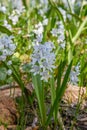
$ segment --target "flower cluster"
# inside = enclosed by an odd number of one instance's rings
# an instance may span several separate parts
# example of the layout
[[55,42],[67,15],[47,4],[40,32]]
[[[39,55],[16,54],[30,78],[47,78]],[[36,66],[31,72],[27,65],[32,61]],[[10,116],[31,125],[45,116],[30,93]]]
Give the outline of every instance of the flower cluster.
[[40,21],[39,23],[35,25],[35,29],[33,31],[36,36],[36,37],[33,41],[33,43],[34,45],[39,43],[42,42],[43,37],[43,33],[44,29],[42,23]]
[[37,44],[41,43],[43,38],[44,26],[46,26],[48,23],[48,19],[45,17],[43,17],[43,21],[38,23],[38,24],[35,25],[35,29],[33,31],[36,36],[36,37],[33,41],[34,46],[36,44]]
[[64,35],[65,31],[64,26],[61,20],[59,23],[58,21],[58,43],[60,43],[61,48],[65,48],[65,33]]
[[39,22],[39,23],[35,25],[35,29],[32,31],[37,35],[41,35],[42,34],[44,29],[43,30],[43,26],[41,22]]
[[22,11],[20,10],[14,9],[16,10],[13,10],[11,15],[8,17],[12,22],[13,25],[16,25],[18,21]]
[[56,23],[58,27],[57,28],[53,28],[51,32],[52,36],[57,37],[57,42],[59,43],[60,47],[64,49],[65,47],[65,36],[64,32],[65,32],[63,23],[61,22],[63,21],[59,21]]
[[0,61],[5,61],[7,57],[12,55],[14,52],[16,48],[16,46],[17,45],[13,44],[12,38],[14,37],[10,36],[10,37],[6,35],[0,38]]
[[[36,24],[35,25],[33,30],[32,31],[34,34],[35,38],[32,43],[34,44],[32,45],[39,44],[41,43],[43,39],[43,35],[45,27],[48,25],[48,19],[46,15],[48,8],[47,9],[48,5],[47,2],[48,4],[47,0],[40,0],[39,5],[37,8],[38,10],[38,16],[39,14],[41,18],[42,16],[42,20],[41,20]],[[29,2],[31,3],[34,1]],[[44,7],[42,6],[45,5]]]
[[55,68],[54,64],[55,60],[55,55],[52,50],[53,50],[54,46],[52,42],[46,42],[43,44],[35,45],[34,47],[34,51],[32,55],[31,56],[32,60],[31,63],[32,69],[31,67],[31,72],[35,75],[39,74],[41,76],[41,80],[43,80],[47,82],[50,77],[51,77],[51,73],[54,68]]
[[57,37],[58,35],[58,29],[57,28],[53,28],[51,32],[52,36]]
[[77,85],[79,81],[79,78],[78,78],[80,74],[80,65],[78,63],[74,68],[74,70],[71,70],[70,75],[70,83],[74,85]]

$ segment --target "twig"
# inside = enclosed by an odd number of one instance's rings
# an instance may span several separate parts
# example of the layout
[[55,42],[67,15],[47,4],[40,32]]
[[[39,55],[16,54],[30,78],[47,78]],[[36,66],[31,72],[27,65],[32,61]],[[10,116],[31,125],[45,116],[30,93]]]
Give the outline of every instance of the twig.
[[14,83],[10,83],[12,84],[8,84],[1,86],[0,85],[0,90],[11,89],[9,88],[14,88],[18,87],[18,84]]

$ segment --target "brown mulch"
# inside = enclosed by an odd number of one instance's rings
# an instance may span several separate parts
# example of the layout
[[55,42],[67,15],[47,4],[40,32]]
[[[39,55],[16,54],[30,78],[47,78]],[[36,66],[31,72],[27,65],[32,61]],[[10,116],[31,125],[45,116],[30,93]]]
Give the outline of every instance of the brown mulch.
[[[67,125],[66,130],[69,130],[70,127],[69,126],[73,123],[72,118],[74,119],[75,114],[77,106],[76,108],[76,106],[79,101],[78,96],[81,100],[81,109],[80,114],[78,114],[75,124],[76,127],[74,129],[78,128],[79,126],[80,130],[87,130],[87,104],[86,97],[87,99],[86,92],[86,88],[81,88],[81,89],[77,86],[75,86],[69,85],[67,88],[65,93],[63,97],[63,100],[65,104],[65,107],[63,103],[61,107],[63,111],[62,115],[64,116],[63,119],[66,124]],[[0,125],[0,130],[16,130],[17,119],[19,118],[19,113],[18,115],[17,107],[16,103],[14,99],[21,96],[21,90],[18,86],[17,88],[6,89],[4,90],[0,90],[0,121],[1,127]],[[27,126],[26,130],[38,130],[38,127],[33,128],[29,126]],[[27,87],[26,87],[31,94],[32,92],[33,91],[31,86],[27,85]],[[4,126],[8,125],[7,126],[7,127]]]
[[87,98],[86,92],[86,88],[85,87],[81,87],[81,88],[77,86],[74,86],[69,84],[67,88],[63,97],[63,101],[69,104],[73,104],[71,103],[76,104],[77,103],[79,99],[84,100],[86,98]]
[[10,97],[14,98],[22,96],[21,95],[21,89],[19,88],[12,88],[10,89],[0,90],[0,98],[4,96]]
[[18,114],[16,104],[14,100],[13,99],[13,98],[6,96],[2,95],[4,96],[0,97],[0,123],[6,125],[7,124],[8,125],[12,124],[11,125],[16,123],[18,116]]
[[7,128],[5,128],[2,124],[0,127],[0,130],[7,130]]

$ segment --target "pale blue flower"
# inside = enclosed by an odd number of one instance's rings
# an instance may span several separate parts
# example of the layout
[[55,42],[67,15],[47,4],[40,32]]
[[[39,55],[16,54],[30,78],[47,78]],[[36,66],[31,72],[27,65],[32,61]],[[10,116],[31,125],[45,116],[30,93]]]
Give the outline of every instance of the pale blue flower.
[[12,74],[12,70],[10,69],[8,70],[7,71],[7,75],[11,76],[10,75]]
[[40,34],[36,35],[36,41],[40,43],[41,41],[42,43],[43,35],[44,34]]
[[72,71],[71,69],[70,76],[70,83],[74,85],[78,85],[79,81],[80,69],[80,64],[78,63],[73,69]]
[[12,55],[14,52],[16,48],[16,46],[17,45],[13,44],[12,38],[14,37],[5,35],[1,37],[0,40],[0,61],[5,61],[7,57]]
[[39,23],[35,25],[35,29],[32,31],[37,35],[38,35],[42,34],[44,30],[43,25],[40,21]]
[[49,71],[44,71],[40,73],[41,77],[41,81],[42,80],[46,82],[48,82],[48,79],[51,78],[51,74],[50,76]]
[[44,18],[43,20],[43,24],[45,27],[48,23],[48,18]]
[[33,65],[31,71],[31,73],[32,71],[34,75],[35,75],[39,74],[40,70],[40,67],[37,65]]
[[55,54],[53,52],[54,46],[52,42],[46,42],[43,44],[35,45],[34,48],[33,54],[31,56],[32,62],[31,60],[31,65],[32,69],[31,67],[31,72],[35,75],[39,74],[41,76],[41,80],[43,80],[47,82],[50,77],[51,77],[51,73],[55,67],[54,62],[55,64]]
[[16,47],[15,44],[9,44],[9,48],[11,51],[15,51]]
[[12,21],[13,25],[16,25],[17,21],[18,23],[19,16],[15,14],[11,14],[9,17],[10,20]]
[[6,56],[2,55],[0,55],[0,61],[5,61],[6,60]]
[[63,21],[60,21],[57,23],[58,27],[58,37],[57,42],[58,42],[60,47],[63,49],[65,48],[65,43],[66,45],[65,38],[65,31],[64,26],[62,22]]
[[52,35],[56,37],[58,36],[58,29],[57,28],[53,28],[51,32]]
[[24,8],[19,8],[21,9],[14,9],[11,14],[11,16],[10,14],[8,18],[12,21],[13,26],[14,25],[16,25],[19,19],[19,18],[24,11],[25,11]]
[[3,49],[2,54],[5,56],[9,55],[9,50],[7,49]]
[[70,83],[74,85],[77,85],[79,80],[78,77],[77,73],[75,71],[71,71],[70,76]]
[[12,63],[12,61],[10,59],[7,63],[7,65],[11,65]]

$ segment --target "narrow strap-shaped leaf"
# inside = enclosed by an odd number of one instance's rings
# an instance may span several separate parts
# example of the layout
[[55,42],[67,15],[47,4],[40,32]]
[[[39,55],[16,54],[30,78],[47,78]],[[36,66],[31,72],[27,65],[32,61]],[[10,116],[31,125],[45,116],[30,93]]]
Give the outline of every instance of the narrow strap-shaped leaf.
[[84,20],[80,26],[76,34],[72,39],[72,42],[75,42],[78,38],[82,32],[83,29],[87,22],[87,15]]
[[29,101],[29,99],[28,94],[29,96],[27,89],[26,89],[24,84],[22,80],[21,80],[19,76],[16,72],[13,67],[8,67],[6,63],[4,61],[3,64],[7,69],[12,69],[12,75],[14,79],[18,84],[20,87],[22,91],[25,95],[26,96],[26,100]]
[[[58,68],[57,81],[56,95],[57,98],[59,91],[60,93],[61,86],[61,82],[64,70],[64,69],[66,65],[66,60],[64,61],[62,63],[62,60]],[[58,108],[58,103],[55,108],[55,118],[57,122],[57,118]]]
[[12,32],[5,27],[1,25],[0,26],[0,32],[5,33],[10,36],[11,34],[12,36]]
[[51,101],[52,105],[53,105],[55,98],[56,95],[55,90],[56,89],[54,85],[55,85],[54,80],[54,75],[52,73],[52,77],[50,79],[51,93]]
[[37,97],[39,108],[42,121],[43,126],[44,126],[46,118],[45,106],[44,101],[44,89],[42,85],[42,83],[40,79],[40,75],[35,75],[35,77],[32,73],[32,79],[34,86],[35,92]]
[[79,73],[82,73],[87,66],[87,62],[85,62],[83,67],[81,68],[81,72]]
[[55,3],[56,2],[54,2],[50,0],[49,1],[49,2],[51,5],[55,10],[62,21],[65,27],[65,24],[64,19],[60,11]]
[[57,96],[56,97],[54,104],[51,108],[49,115],[46,122],[46,125],[48,125],[52,116],[53,112],[55,109],[56,105],[58,105],[60,101],[60,100],[62,97],[65,91],[66,87],[66,86],[68,79],[71,69],[72,65],[72,60],[68,67],[66,73],[64,77],[63,84],[62,82],[61,88]]
[[62,76],[66,63],[66,61],[62,62],[62,60],[58,68],[57,80],[57,84],[56,95],[60,89],[61,84],[61,80]]
[[62,83],[60,91],[58,95],[60,98],[60,100],[63,95],[65,91],[68,80],[71,69],[72,65],[72,60],[68,67],[65,75]]

